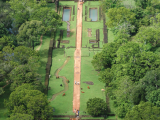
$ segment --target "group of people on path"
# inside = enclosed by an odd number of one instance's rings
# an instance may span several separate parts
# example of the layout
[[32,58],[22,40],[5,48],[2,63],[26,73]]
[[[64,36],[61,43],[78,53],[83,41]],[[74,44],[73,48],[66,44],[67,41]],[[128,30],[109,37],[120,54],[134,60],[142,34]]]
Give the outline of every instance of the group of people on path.
[[81,82],[76,82],[75,80],[75,86],[76,84],[79,85],[80,83]]
[[[79,117],[79,110],[77,110],[77,114]],[[76,114],[76,109],[74,109],[74,110]]]

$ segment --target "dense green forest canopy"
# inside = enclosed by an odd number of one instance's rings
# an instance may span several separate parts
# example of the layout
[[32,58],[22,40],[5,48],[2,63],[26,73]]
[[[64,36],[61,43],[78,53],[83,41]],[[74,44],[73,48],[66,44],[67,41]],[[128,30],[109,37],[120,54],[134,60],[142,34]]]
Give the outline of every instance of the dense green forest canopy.
[[[153,119],[160,119],[158,118],[160,106],[159,103],[159,86],[160,80],[159,76],[160,68],[160,49],[159,51],[160,43],[159,29],[160,9],[160,0],[135,0],[136,6],[135,8],[128,8],[121,4],[124,1],[116,0],[104,0],[104,5],[102,1],[101,5],[108,18],[106,25],[112,30],[116,37],[113,43],[108,43],[103,46],[102,52],[98,53],[93,57],[92,64],[96,70],[100,71],[99,77],[99,81],[105,83],[107,88],[106,93],[113,101],[113,105],[115,108],[115,114],[121,118],[125,118],[125,120],[137,120],[141,118],[142,120]],[[152,114],[149,113],[153,110]]]
[[[49,104],[47,97],[44,93],[44,89],[45,87],[42,83],[41,75],[37,72],[42,63],[40,61],[40,53],[34,50],[34,46],[37,44],[40,44],[39,38],[47,32],[51,35],[51,30],[55,30],[59,28],[62,24],[61,16],[52,9],[51,8],[47,8],[47,4],[46,0],[41,0],[38,2],[35,0],[2,0],[0,3],[0,83],[9,83],[11,93],[8,100],[5,100],[4,105],[8,110],[7,115],[10,116],[8,120],[13,120],[17,119],[29,120],[48,119],[52,119],[53,108],[47,104]],[[5,94],[4,87],[3,85],[0,89],[0,95]],[[43,15],[43,19],[39,18]]]

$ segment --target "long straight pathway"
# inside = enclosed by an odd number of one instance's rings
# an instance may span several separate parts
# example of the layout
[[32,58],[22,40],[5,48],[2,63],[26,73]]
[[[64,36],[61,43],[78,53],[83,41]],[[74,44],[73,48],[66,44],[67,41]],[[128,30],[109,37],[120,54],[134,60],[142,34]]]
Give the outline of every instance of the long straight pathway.
[[77,9],[77,27],[76,25],[77,29],[76,44],[76,49],[74,53],[74,84],[73,99],[73,111],[74,113],[76,108],[76,111],[79,110],[80,106],[80,85],[76,85],[75,82],[75,81],[80,83],[81,67],[81,47],[82,31],[82,9],[83,4],[81,5],[79,4],[83,2],[78,2]]

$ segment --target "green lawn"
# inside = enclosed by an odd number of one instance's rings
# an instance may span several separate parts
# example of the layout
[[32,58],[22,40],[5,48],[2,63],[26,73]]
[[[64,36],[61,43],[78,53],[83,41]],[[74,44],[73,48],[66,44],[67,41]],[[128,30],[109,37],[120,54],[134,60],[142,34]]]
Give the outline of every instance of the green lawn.
[[[91,63],[92,58],[94,54],[93,52],[90,52],[90,57],[82,57],[81,60],[81,88],[83,88],[82,92],[83,91],[86,93],[81,93],[80,96],[80,115],[89,115],[86,110],[86,102],[87,102],[89,98],[93,98],[95,97],[104,99],[105,102],[105,94],[101,92],[101,89],[104,89],[104,83],[100,82],[98,79],[98,72],[95,71]],[[82,83],[85,81],[91,81],[95,84],[93,85],[89,85],[85,83]],[[90,88],[89,90],[87,87],[88,85]],[[86,113],[86,114],[82,112],[85,111]]]
[[[74,70],[74,59],[72,56],[69,61],[59,73],[59,76],[64,76],[70,81],[69,86],[69,90],[68,90],[64,93],[67,95],[63,96],[61,95],[63,94],[58,95],[53,101],[51,101],[50,105],[55,108],[55,112],[54,115],[74,115],[74,113],[72,111],[73,92]],[[60,48],[62,49],[54,49],[53,52],[52,62],[51,73],[51,77],[49,81],[49,87],[51,87],[51,90],[48,91],[48,98],[49,100],[52,96],[54,94],[58,92],[59,92],[64,89],[64,87],[60,87],[60,84],[62,84],[62,79],[56,79],[56,77],[54,75],[55,71],[61,66],[62,66],[64,62],[66,59],[66,57],[64,57],[64,49]]]

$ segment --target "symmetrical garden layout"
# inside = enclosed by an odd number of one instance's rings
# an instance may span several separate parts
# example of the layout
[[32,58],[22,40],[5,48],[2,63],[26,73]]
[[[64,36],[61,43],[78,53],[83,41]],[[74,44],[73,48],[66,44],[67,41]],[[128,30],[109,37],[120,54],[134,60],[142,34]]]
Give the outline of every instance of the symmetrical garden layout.
[[[103,84],[98,79],[98,72],[94,70],[93,65],[92,67],[91,61],[94,55],[102,50],[103,44],[104,44],[103,39],[104,38],[103,31],[103,20],[101,17],[101,10],[99,7],[99,1],[90,2],[86,2],[81,5],[73,1],[59,1],[59,9],[58,13],[62,16],[63,24],[57,31],[55,40],[57,40],[55,49],[53,49],[52,64],[50,74],[51,76],[49,80],[48,100],[50,101],[50,105],[54,108],[54,115],[75,115],[74,109],[79,110],[79,115],[88,115],[86,108],[86,103],[89,98],[93,98],[95,97],[99,98],[106,99],[105,94],[101,89],[105,89]],[[47,61],[47,53],[49,42],[50,39],[46,39],[44,35],[42,45],[39,52],[43,51],[43,62]],[[59,35],[61,30],[63,30],[62,42],[60,42],[60,46],[58,49],[58,39],[60,39]],[[45,78],[45,73],[42,69],[44,69],[45,65],[41,68],[41,73],[42,77]],[[55,5],[51,3],[48,7],[55,9]],[[69,17],[65,16],[64,13],[71,16]],[[80,83],[79,85],[75,84],[75,81]],[[59,79],[56,79],[56,76],[59,76]],[[93,16],[97,14],[97,17]],[[87,89],[89,85],[90,89]],[[64,92],[66,94],[63,96]]]

